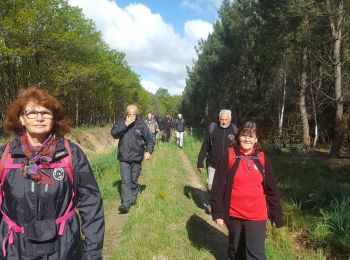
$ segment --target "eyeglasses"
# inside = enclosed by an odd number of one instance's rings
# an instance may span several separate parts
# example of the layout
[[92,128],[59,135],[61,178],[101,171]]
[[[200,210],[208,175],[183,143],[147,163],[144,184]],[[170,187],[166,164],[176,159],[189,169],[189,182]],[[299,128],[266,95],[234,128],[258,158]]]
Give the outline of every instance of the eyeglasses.
[[52,112],[48,111],[42,111],[31,110],[27,111],[24,111],[23,114],[29,119],[33,119],[37,118],[39,114],[40,114],[42,118],[47,119],[52,119],[53,117],[53,116]]
[[248,140],[254,140],[257,138],[254,136],[242,135],[240,136],[239,137],[239,138],[245,140],[243,139]]

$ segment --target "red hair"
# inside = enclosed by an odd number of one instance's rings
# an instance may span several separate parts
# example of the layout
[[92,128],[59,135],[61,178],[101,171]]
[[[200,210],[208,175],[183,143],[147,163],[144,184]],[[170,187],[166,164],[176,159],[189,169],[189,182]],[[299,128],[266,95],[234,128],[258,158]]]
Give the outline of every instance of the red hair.
[[57,99],[55,98],[46,91],[36,86],[31,87],[26,89],[21,89],[18,94],[17,98],[12,102],[8,108],[4,124],[4,132],[13,132],[18,135],[19,135],[25,132],[25,128],[21,124],[19,118],[24,111],[25,107],[29,102],[33,102],[45,108],[50,110],[53,114],[53,125],[52,132],[59,136],[63,136],[69,132],[69,128],[71,124],[71,120],[66,117],[64,109]]

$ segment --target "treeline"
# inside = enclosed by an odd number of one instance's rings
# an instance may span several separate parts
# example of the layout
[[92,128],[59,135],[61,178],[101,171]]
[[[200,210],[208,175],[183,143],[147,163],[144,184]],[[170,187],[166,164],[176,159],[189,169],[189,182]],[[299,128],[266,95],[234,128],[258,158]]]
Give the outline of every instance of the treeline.
[[350,71],[349,61],[350,57],[349,32],[350,26],[350,0],[301,0],[297,1],[283,0],[240,0],[232,1],[224,0],[219,12],[219,19],[214,25],[214,32],[204,41],[200,42],[197,51],[199,58],[188,72],[187,82],[183,98],[183,111],[187,116],[187,120],[196,125],[203,125],[216,118],[220,109],[225,108],[232,109],[236,122],[253,117],[263,125],[267,138],[278,144],[300,143],[308,150],[318,143],[331,144],[330,156],[339,157],[342,145],[349,147],[350,139],[349,133]]
[[[179,103],[180,97],[171,97],[168,92],[165,100],[159,99],[159,95],[154,95],[148,92],[141,87],[139,76],[130,68],[125,59],[125,55],[108,47],[102,39],[100,32],[96,30],[94,23],[84,17],[82,11],[78,8],[70,6],[66,0],[10,0],[0,2],[0,126],[4,119],[4,114],[9,104],[17,95],[19,88],[34,85],[38,85],[46,89],[60,100],[69,116],[76,125],[102,125],[112,121],[118,116],[124,113],[127,104],[136,103],[143,114],[149,112],[164,113],[174,103]],[[173,107],[175,113],[178,108]],[[160,93],[165,92],[161,88]]]

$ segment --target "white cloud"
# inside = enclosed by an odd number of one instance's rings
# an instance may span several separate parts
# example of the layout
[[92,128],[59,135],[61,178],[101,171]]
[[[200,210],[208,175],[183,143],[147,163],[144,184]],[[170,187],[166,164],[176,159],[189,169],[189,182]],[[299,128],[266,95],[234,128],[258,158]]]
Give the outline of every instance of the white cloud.
[[202,15],[206,13],[207,12],[214,12],[216,13],[218,9],[219,9],[221,5],[223,0],[183,0],[182,2],[181,0],[180,6],[181,8],[188,9],[194,12],[198,15]]
[[154,93],[162,86],[160,86],[156,83],[152,81],[145,80],[141,80],[141,84],[145,90],[149,91],[150,92]]
[[187,36],[189,40],[195,44],[196,44],[199,39],[206,39],[209,33],[213,32],[213,28],[212,24],[209,23],[201,20],[193,20],[185,23],[185,27],[184,29]]
[[180,3],[180,7],[185,8],[183,9],[188,9],[195,12],[197,14],[202,14],[204,13],[204,9],[201,4],[197,1],[193,2],[194,1],[184,0]]
[[[191,66],[193,61],[196,57],[194,46],[200,38],[205,38],[212,29],[211,25],[206,22],[199,20],[187,22],[184,29],[187,36],[182,37],[174,31],[173,26],[166,23],[160,15],[152,12],[147,6],[140,4],[131,4],[124,8],[120,8],[116,2],[105,0],[68,0],[71,5],[80,7],[87,18],[92,19],[96,24],[97,29],[101,31],[104,39],[110,47],[126,54],[126,59],[133,69],[137,72],[141,71],[146,73],[140,73],[143,85],[151,90],[157,85],[168,89],[171,94],[180,94],[185,86],[186,70],[186,66]],[[153,86],[150,82],[154,82]]]

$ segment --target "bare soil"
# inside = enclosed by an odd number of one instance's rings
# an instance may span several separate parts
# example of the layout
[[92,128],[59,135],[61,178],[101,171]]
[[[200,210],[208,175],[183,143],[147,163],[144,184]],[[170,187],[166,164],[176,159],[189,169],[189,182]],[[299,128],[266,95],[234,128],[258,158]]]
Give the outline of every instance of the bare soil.
[[[227,259],[228,234],[228,231],[226,227],[219,227],[212,219],[211,215],[206,214],[204,210],[197,216],[205,221],[209,225],[213,228],[208,230],[208,232],[201,232],[201,240],[206,242],[204,243],[208,245],[207,247],[213,255],[213,259]],[[188,174],[189,181],[194,193],[192,197],[196,197],[198,201],[205,202],[205,192],[206,190],[203,186],[199,178],[196,174],[196,172],[187,156],[184,151],[179,149],[179,152],[183,167],[184,167]],[[213,234],[213,232],[220,232],[224,235],[218,236]],[[202,209],[201,205],[198,206]]]
[[116,201],[109,205],[108,206],[108,210],[105,206],[105,235],[103,253],[103,259],[112,259],[113,253],[116,249],[122,240],[122,231],[124,226],[128,219],[128,214],[119,214],[118,208],[120,204]]
[[87,155],[89,157],[92,155],[100,153],[107,152],[116,147],[117,141],[112,137],[110,133],[111,129],[111,126],[106,126],[104,127],[97,128],[79,129],[81,128],[76,129],[72,129],[65,137],[78,145]]

